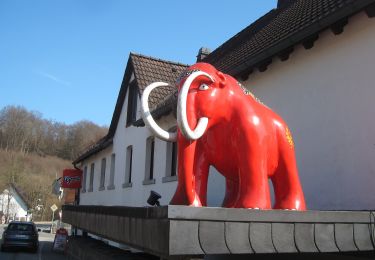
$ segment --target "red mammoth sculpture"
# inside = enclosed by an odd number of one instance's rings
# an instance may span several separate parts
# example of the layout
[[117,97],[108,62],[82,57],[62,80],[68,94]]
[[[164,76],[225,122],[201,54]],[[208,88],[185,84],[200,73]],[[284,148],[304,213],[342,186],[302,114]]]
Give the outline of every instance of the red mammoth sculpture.
[[142,97],[142,116],[146,125],[152,129],[156,136],[164,140],[178,142],[178,185],[170,204],[198,206],[206,206],[207,186],[209,167],[214,166],[226,179],[226,189],[223,207],[267,209],[271,209],[271,199],[268,180],[270,178],[274,187],[275,201],[273,208],[278,209],[305,210],[306,206],[297,170],[293,140],[287,125],[280,117],[241,86],[234,78],[219,71],[209,64],[203,63],[198,63],[188,68],[177,83],[179,91],[177,109],[177,121],[178,127],[176,132],[168,132],[160,128],[151,116],[148,105],[148,96],[153,89],[168,84],[161,82],[153,83],[146,88]]

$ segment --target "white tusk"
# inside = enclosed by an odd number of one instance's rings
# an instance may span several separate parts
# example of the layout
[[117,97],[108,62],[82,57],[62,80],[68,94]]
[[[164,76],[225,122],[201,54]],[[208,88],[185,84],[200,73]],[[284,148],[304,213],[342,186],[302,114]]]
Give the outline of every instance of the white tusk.
[[141,108],[142,112],[141,114],[144,122],[146,126],[148,126],[151,131],[159,138],[163,140],[171,142],[175,142],[177,139],[177,131],[173,132],[170,132],[166,131],[160,127],[158,125],[153,118],[150,111],[149,110],[148,102],[148,98],[152,90],[158,87],[164,86],[168,86],[168,84],[163,82],[154,82],[145,88],[142,95],[141,102]]
[[186,108],[187,102],[187,97],[190,86],[195,79],[199,76],[205,76],[214,82],[213,78],[208,74],[204,72],[200,71],[196,71],[191,74],[186,80],[183,85],[181,89],[178,97],[177,116],[177,122],[182,134],[188,139],[195,140],[201,137],[204,133],[207,127],[208,123],[208,117],[203,117],[199,118],[197,126],[193,131],[188,124]]

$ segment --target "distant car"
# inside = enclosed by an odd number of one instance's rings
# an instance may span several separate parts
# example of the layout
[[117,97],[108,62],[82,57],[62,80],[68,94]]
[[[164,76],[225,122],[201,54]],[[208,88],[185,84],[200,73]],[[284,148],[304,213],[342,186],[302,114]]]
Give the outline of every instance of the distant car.
[[36,224],[36,225],[38,232],[51,233],[51,224]]
[[26,222],[14,221],[9,224],[5,229],[3,233],[2,239],[1,250],[3,251],[9,248],[25,248],[30,249],[34,252],[37,252],[39,244],[38,236],[38,232],[34,223],[32,222]]

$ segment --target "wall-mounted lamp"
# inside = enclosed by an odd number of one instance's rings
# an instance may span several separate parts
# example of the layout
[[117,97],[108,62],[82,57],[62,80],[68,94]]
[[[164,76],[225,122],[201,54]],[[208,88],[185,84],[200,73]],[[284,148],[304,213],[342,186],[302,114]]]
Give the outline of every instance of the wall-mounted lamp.
[[161,197],[161,195],[156,192],[152,190],[151,191],[149,197],[147,200],[147,203],[152,206],[160,206],[160,202],[158,201]]

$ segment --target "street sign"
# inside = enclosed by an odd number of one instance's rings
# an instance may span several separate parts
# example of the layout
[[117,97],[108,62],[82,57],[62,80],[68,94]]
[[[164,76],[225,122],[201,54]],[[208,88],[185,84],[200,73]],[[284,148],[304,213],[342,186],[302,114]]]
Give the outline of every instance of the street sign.
[[59,208],[54,204],[50,207],[53,212],[54,212]]

